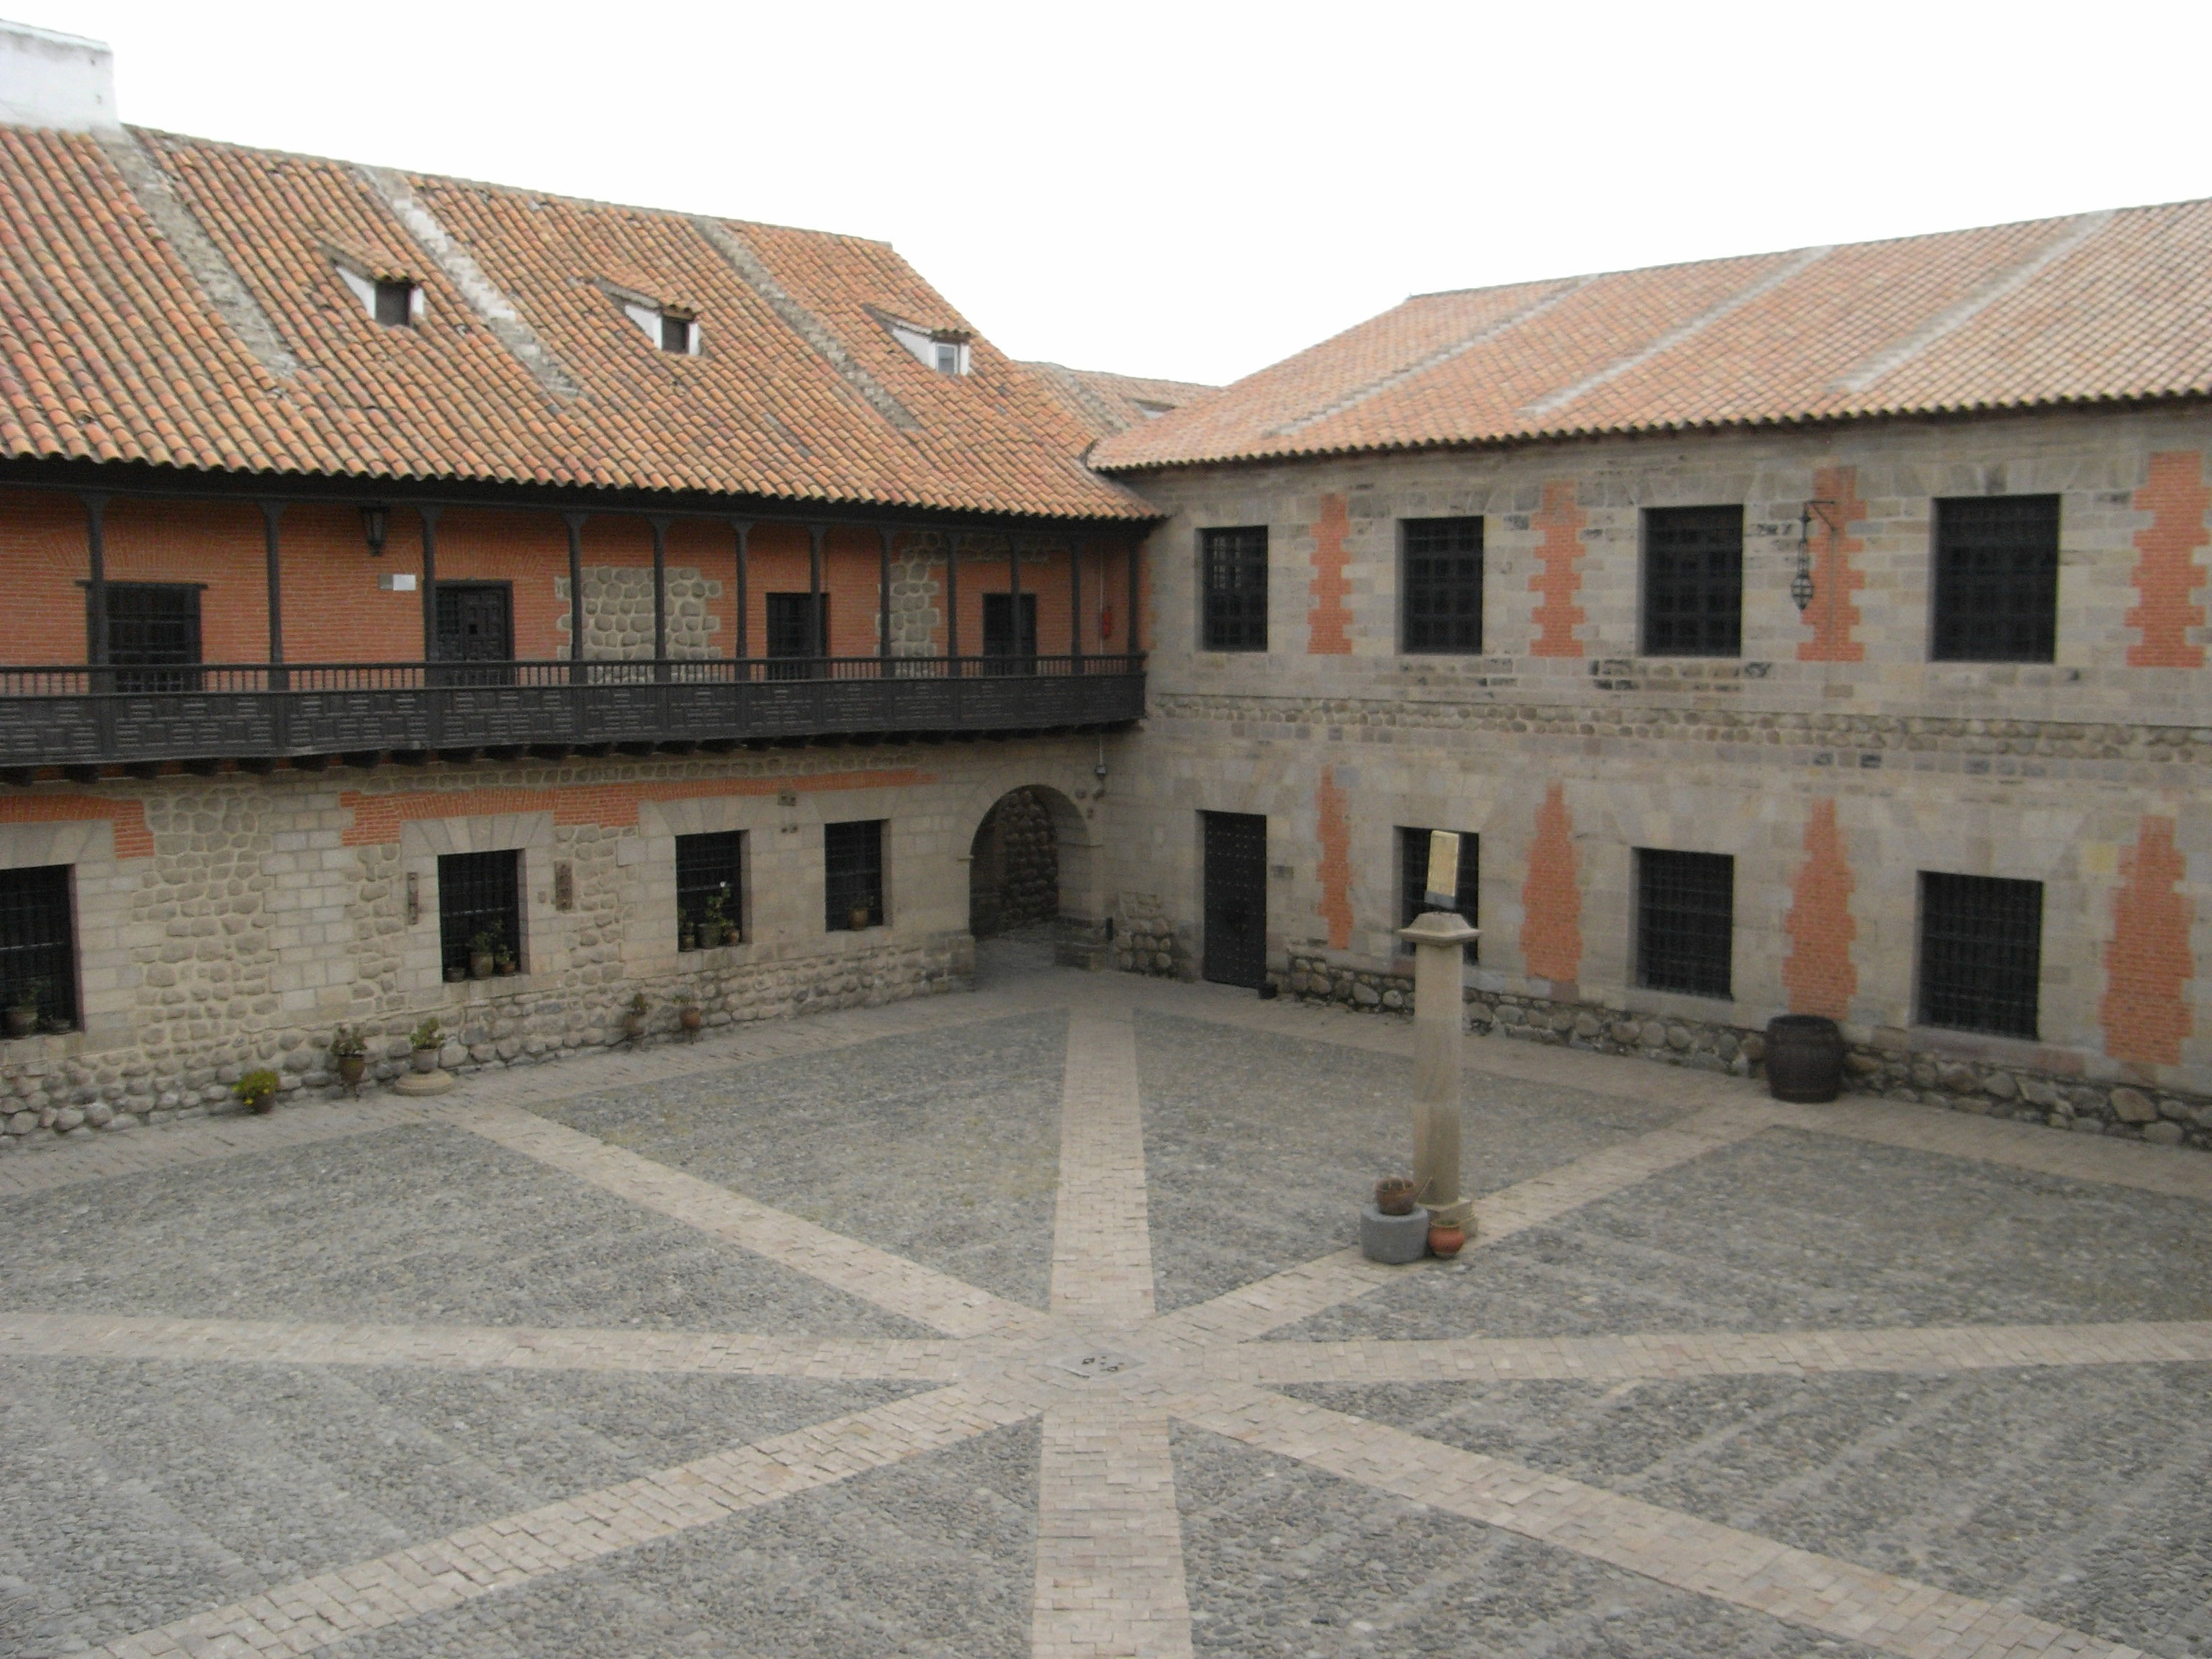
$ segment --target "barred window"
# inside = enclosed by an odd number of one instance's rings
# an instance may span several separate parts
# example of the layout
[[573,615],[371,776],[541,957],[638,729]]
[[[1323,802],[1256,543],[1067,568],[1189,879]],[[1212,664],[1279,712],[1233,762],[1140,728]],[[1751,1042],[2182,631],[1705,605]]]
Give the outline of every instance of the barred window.
[[1483,520],[1480,517],[1403,520],[1401,530],[1401,602],[1402,651],[1410,653],[1480,653],[1483,644],[1482,614],[1484,569]]
[[838,931],[884,925],[883,840],[884,820],[829,823],[824,826],[825,930]]
[[[742,939],[744,931],[743,832],[732,831],[676,836],[677,923],[679,934],[700,927],[738,929]],[[719,945],[726,933],[710,941]]]
[[1923,1024],[2027,1038],[2038,1036],[2043,887],[2039,882],[1922,872],[1919,1018]]
[[2054,495],[1938,499],[1935,505],[1932,654],[1936,660],[2049,662],[2054,660],[2057,628],[2060,498]]
[[200,690],[202,678],[195,670],[202,661],[202,586],[194,583],[107,582],[105,586],[108,661],[119,668],[112,681],[117,690],[126,693],[191,691]]
[[1723,998],[1732,996],[1733,858],[1727,855],[1636,849],[1638,981],[1647,988]]
[[1201,532],[1204,649],[1263,652],[1267,648],[1268,533],[1265,526],[1207,530]]
[[46,866],[0,871],[0,1008],[35,1007],[41,1021],[52,1025],[74,1025],[78,1017],[70,866]]
[[[1410,926],[1431,908],[1425,901],[1431,830],[1401,826],[1398,830],[1400,864],[1401,927]],[[1462,832],[1456,900],[1453,910],[1471,926],[1479,927],[1479,839],[1474,834]],[[1463,946],[1466,961],[1478,961],[1479,940]],[[1417,947],[1401,940],[1401,952],[1409,953]]]
[[1644,514],[1644,651],[1648,655],[1740,656],[1742,580],[1742,507],[1735,505],[1648,509]]
[[520,901],[520,853],[514,850],[443,855],[437,860],[442,968],[449,974],[456,968],[466,973],[472,949],[486,948],[511,954],[520,963],[523,948]]

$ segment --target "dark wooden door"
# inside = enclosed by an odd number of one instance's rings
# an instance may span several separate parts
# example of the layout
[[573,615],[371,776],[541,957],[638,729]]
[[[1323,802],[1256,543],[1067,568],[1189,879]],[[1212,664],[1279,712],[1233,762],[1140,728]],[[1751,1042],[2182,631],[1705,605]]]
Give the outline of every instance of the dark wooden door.
[[1204,977],[1210,981],[1255,988],[1265,978],[1267,820],[1264,816],[1209,812],[1204,814]]
[[[1000,592],[982,595],[983,654],[987,661],[987,673],[1035,673],[1037,647],[1037,605],[1036,594]],[[1019,599],[1018,631],[1015,599]]]
[[118,667],[112,689],[128,693],[194,691],[201,689],[201,676],[193,670],[202,662],[201,587],[191,584],[114,582],[105,584],[108,661]]
[[[506,583],[440,583],[436,592],[438,657],[441,664],[471,665],[464,670],[441,674],[447,683],[471,684],[511,684],[513,653],[512,590]],[[495,668],[474,665],[502,665]]]
[[767,657],[775,660],[769,672],[772,678],[800,678],[818,672],[811,664],[828,655],[828,595],[817,597],[807,592],[772,592],[766,595]]

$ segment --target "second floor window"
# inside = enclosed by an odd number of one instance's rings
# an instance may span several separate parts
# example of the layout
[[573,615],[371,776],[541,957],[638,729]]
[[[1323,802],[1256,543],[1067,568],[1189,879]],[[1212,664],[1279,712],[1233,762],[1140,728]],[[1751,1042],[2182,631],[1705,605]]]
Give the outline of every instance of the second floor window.
[[201,587],[196,584],[111,582],[105,584],[107,661],[121,669],[113,678],[116,690],[125,693],[197,690],[202,678],[193,669],[202,662]]
[[1648,509],[1644,515],[1643,649],[1645,654],[1725,657],[1740,656],[1742,578],[1742,507],[1735,505]]
[[1483,642],[1483,520],[1479,517],[1405,520],[1402,526],[1401,587],[1402,651],[1410,653],[1480,653]]
[[1934,502],[1931,656],[1938,661],[2049,662],[2055,659],[2059,557],[2059,496],[2053,495],[1941,499]]
[[1267,647],[1268,532],[1265,526],[1204,530],[1201,533],[1202,645],[1206,650],[1264,652]]

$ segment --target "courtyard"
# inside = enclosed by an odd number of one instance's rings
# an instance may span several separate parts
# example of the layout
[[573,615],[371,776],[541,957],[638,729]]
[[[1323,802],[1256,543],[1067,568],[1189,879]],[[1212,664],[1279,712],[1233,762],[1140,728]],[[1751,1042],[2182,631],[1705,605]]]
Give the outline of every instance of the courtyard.
[[1033,945],[988,946],[977,992],[722,1031],[697,1042],[479,1075],[438,1101],[377,1098],[105,1137],[0,1162],[0,1652],[10,1655],[707,1656],[1911,1655],[2212,1655],[2212,1157],[1868,1100],[1790,1107],[1727,1076],[1470,1037],[1464,1136],[1480,1233],[1457,1261],[1377,1268],[1347,1248],[1368,1186],[1407,1162],[1411,1027],[1205,987],[1055,969]]

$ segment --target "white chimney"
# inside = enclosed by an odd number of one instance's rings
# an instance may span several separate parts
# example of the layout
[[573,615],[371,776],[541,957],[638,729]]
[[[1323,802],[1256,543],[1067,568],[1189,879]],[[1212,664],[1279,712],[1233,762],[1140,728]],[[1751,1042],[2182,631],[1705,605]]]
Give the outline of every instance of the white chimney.
[[119,125],[114,90],[112,52],[106,44],[0,19],[0,124],[82,131],[113,128]]

